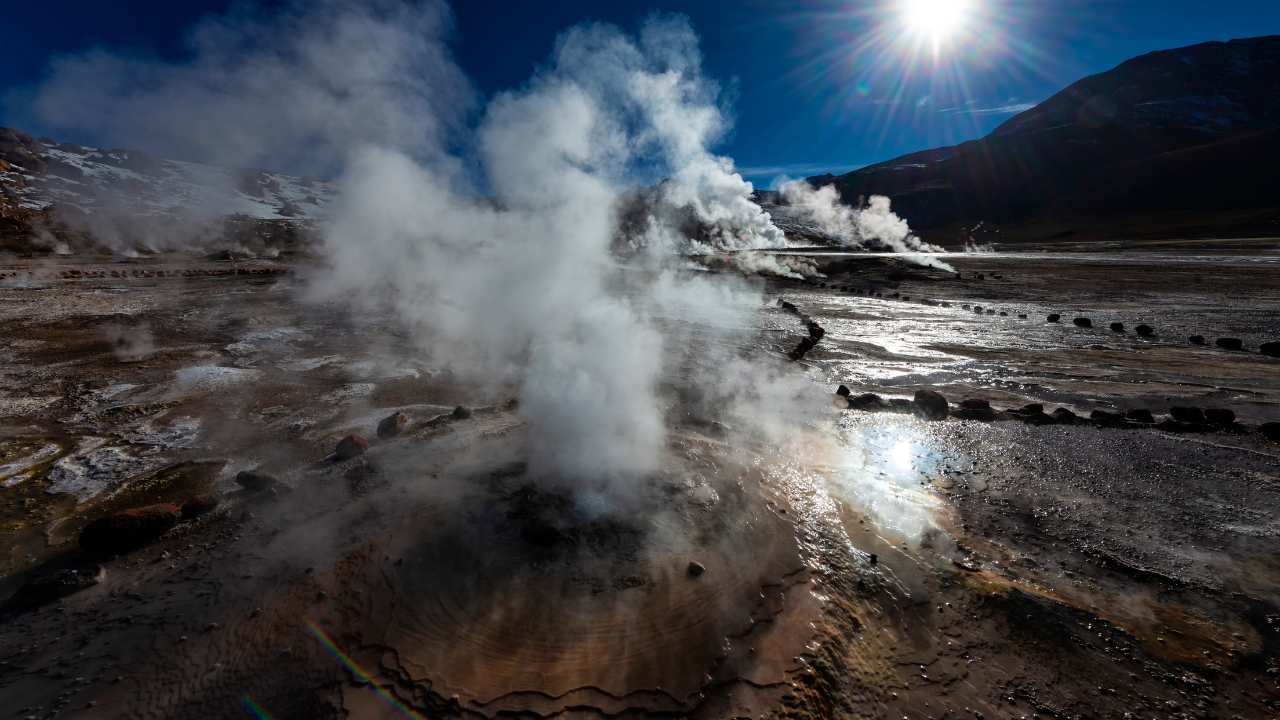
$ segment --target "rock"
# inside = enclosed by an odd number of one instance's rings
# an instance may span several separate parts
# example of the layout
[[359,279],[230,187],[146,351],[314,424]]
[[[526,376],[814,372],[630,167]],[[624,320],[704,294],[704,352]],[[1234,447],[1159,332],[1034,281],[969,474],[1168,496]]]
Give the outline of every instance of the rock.
[[842,384],[838,388],[836,392],[837,395],[848,398],[851,393],[850,389],[846,386]]
[[1092,327],[1092,322],[1090,318],[1079,317],[1072,320],[1073,324],[1077,326],[1077,327],[1088,328]]
[[890,405],[880,396],[874,393],[865,393],[858,396],[848,398],[848,407],[851,409],[871,412],[886,411],[890,409]]
[[1038,426],[1056,424],[1062,421],[1057,416],[1044,413],[1041,409],[1041,411],[1026,413],[1019,413],[1016,417],[1025,423]]
[[336,446],[335,452],[340,460],[348,460],[363,454],[369,447],[368,441],[361,436],[352,434],[342,439]]
[[19,604],[37,605],[61,598],[97,584],[105,578],[107,572],[101,565],[89,565],[83,567],[59,570],[41,574],[21,587],[12,598],[12,602]]
[[875,565],[878,563],[878,555],[872,552],[869,556],[869,560],[870,564]]
[[1017,412],[1024,414],[1035,414],[1044,412],[1043,404],[1033,403],[1024,406],[1019,410]]
[[967,311],[971,309],[971,306],[967,304],[963,304],[961,307],[962,309]]
[[398,436],[407,424],[408,420],[408,416],[402,412],[397,412],[387,417],[380,421],[377,427],[377,437],[384,439],[389,439]]
[[236,478],[236,482],[243,487],[252,492],[260,492],[279,482],[277,478],[269,474],[254,470],[256,471],[242,471],[237,474]]
[[821,339],[825,335],[825,331],[818,323],[810,321],[807,325],[807,329],[810,337],[816,341]]
[[913,402],[914,410],[917,416],[927,420],[943,420],[947,418],[949,413],[949,405],[944,396],[934,390],[920,390],[915,393]]
[[1125,328],[1123,323],[1118,322],[1114,322],[1110,324],[1110,330],[1117,332],[1124,332]]
[[215,493],[203,493],[195,496],[182,505],[181,510],[183,520],[191,520],[204,515],[210,512],[216,508],[220,502],[220,496]]
[[984,312],[984,308],[981,306],[976,306],[976,304],[973,308],[974,313],[977,314],[981,314]]
[[688,574],[695,577],[700,576],[705,571],[705,567],[700,563],[695,561],[691,561],[688,566]]
[[1107,426],[1121,426],[1127,423],[1124,415],[1099,409],[1094,409],[1090,415],[1090,420],[1100,425]]
[[1020,319],[1027,319],[1028,315],[1024,313],[1022,313],[1017,316]]
[[1154,335],[1154,329],[1148,325],[1142,324],[1135,327],[1135,331],[1138,335],[1143,336],[1150,336]]
[[915,412],[915,405],[913,401],[902,398],[892,398],[887,401],[890,411],[905,414],[911,414]]
[[1204,345],[1206,341],[1204,336],[1200,335],[1193,335],[1188,338],[1188,341],[1193,344]]
[[1215,343],[1220,348],[1231,350],[1242,350],[1242,340],[1238,338],[1218,338]]
[[1259,349],[1262,354],[1273,357],[1280,357],[1280,342],[1275,341],[1262,344]]
[[1058,407],[1052,414],[1056,421],[1066,424],[1077,423],[1080,419],[1078,415],[1066,408]]
[[1211,407],[1204,410],[1203,415],[1208,422],[1218,425],[1229,425],[1234,423],[1236,418],[1234,411],[1230,409],[1217,407]]
[[1280,443],[1280,422],[1268,422],[1262,424],[1259,429],[1260,432],[1264,437],[1273,442]]
[[966,399],[959,404],[963,408],[973,410],[990,410],[991,408],[989,401],[982,399]]
[[136,549],[156,540],[178,523],[182,513],[176,505],[163,503],[118,512],[98,519],[90,523],[80,534],[79,544],[89,555],[101,557],[119,554]]
[[1059,323],[1061,316],[1058,314],[1049,314],[1046,319],[1047,322],[1052,323]]
[[1201,423],[1205,421],[1205,417],[1202,411],[1198,408],[1194,407],[1179,406],[1170,408],[1169,414],[1175,421],[1189,423]]
[[1155,421],[1153,415],[1148,409],[1136,408],[1128,410],[1125,414],[1126,419],[1133,421],[1144,423],[1154,423]]
[[464,405],[457,405],[451,415],[456,419],[466,419],[471,417],[473,413],[472,408]]

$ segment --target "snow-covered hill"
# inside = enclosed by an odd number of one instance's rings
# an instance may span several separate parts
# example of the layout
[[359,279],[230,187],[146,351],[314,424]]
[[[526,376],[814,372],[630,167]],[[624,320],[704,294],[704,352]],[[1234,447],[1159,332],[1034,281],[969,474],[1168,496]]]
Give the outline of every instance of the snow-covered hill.
[[233,215],[258,219],[325,220],[337,190],[334,182],[249,169],[239,169],[161,159],[139,151],[123,149],[97,149],[33,138],[17,130],[0,127],[0,188],[7,206],[29,210],[49,209],[70,219],[127,213],[131,216],[207,220]]

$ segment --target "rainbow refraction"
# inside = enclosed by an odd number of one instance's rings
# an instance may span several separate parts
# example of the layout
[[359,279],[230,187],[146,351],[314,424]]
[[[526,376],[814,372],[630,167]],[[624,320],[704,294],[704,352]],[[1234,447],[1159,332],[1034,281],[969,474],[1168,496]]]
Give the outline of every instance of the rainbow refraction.
[[427,720],[418,713],[404,704],[380,685],[351,658],[341,651],[324,632],[308,618],[303,618],[306,624],[319,641],[353,672],[363,679],[369,686],[390,703],[408,716],[417,720]]

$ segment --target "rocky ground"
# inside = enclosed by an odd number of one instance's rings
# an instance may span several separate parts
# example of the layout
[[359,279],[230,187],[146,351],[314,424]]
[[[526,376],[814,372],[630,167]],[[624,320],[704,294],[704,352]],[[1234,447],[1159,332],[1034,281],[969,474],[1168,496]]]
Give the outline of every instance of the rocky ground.
[[[755,328],[702,332],[668,351],[668,440],[661,473],[642,479],[628,498],[593,498],[531,478],[517,387],[477,388],[426,362],[414,340],[391,323],[308,301],[309,268],[301,261],[162,256],[118,264],[87,256],[25,261],[1,268],[0,407],[0,597],[7,598],[0,634],[0,694],[18,717],[672,717],[727,718],[1273,717],[1280,697],[1279,446],[1263,430],[1280,416],[1280,361],[1258,350],[1280,336],[1274,266],[1256,247],[948,258],[960,275],[867,257],[839,265],[811,284],[769,280]],[[696,387],[697,365],[720,357],[746,358],[809,399],[776,411],[768,432],[747,432]],[[85,528],[113,513],[162,504],[158,529],[134,550],[81,544]],[[1171,417],[1172,407],[1231,409],[1235,420]],[[368,449],[343,459],[334,450],[350,434],[368,438]],[[1241,338],[1242,351],[1217,348],[1217,337]],[[755,376],[741,381],[761,398],[770,392]]]

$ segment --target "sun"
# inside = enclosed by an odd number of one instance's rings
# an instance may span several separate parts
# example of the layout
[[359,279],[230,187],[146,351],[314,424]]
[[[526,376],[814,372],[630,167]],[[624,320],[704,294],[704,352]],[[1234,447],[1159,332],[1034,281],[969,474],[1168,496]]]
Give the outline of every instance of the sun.
[[925,36],[932,40],[935,44],[957,32],[965,23],[971,10],[972,0],[901,0],[902,13],[909,30]]

